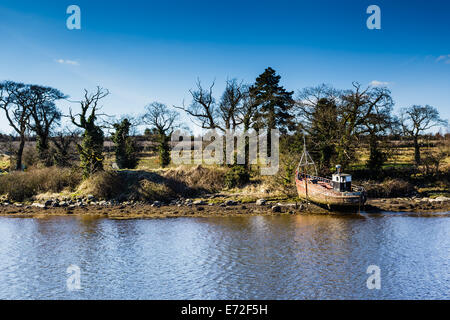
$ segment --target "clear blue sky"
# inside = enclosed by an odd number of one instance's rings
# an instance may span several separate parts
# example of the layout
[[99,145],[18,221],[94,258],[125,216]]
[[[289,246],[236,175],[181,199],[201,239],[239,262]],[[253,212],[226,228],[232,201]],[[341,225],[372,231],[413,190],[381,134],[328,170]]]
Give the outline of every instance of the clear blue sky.
[[[180,105],[184,99],[189,100],[188,90],[194,87],[197,77],[207,84],[216,79],[216,94],[219,98],[226,78],[237,78],[251,83],[269,65],[282,76],[282,83],[287,89],[296,91],[304,87],[325,83],[341,88],[349,88],[354,80],[366,85],[374,81],[387,84],[392,91],[397,108],[414,104],[429,104],[437,107],[444,118],[450,119],[450,1],[397,1],[364,0],[356,1],[262,1],[236,0],[182,1],[93,1],[78,0],[68,1],[0,1],[0,80],[11,80],[53,86],[68,94],[75,100],[79,99],[84,88],[92,89],[98,85],[108,88],[112,94],[104,102],[104,112],[110,114],[141,113],[146,104],[156,100],[171,105]],[[66,8],[74,3],[81,8],[82,30],[71,30],[66,29]],[[381,30],[368,30],[366,26],[367,6],[377,4],[381,9]],[[2,113],[0,119],[0,132],[11,132]]]

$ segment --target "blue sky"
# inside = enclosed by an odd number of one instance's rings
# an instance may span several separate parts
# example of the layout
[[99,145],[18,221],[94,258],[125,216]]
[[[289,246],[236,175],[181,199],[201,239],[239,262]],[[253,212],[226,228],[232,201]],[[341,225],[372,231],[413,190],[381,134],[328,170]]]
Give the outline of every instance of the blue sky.
[[[236,0],[220,1],[213,0],[205,1],[92,1],[77,0],[67,1],[0,1],[0,80],[11,80],[53,86],[70,95],[74,101],[80,98],[84,88],[91,89],[98,85],[108,88],[112,93],[104,102],[104,112],[110,114],[140,114],[148,102],[159,101],[171,105],[180,105],[184,99],[189,102],[189,89],[193,88],[198,77],[205,84],[216,81],[216,97],[220,96],[227,78],[237,78],[250,83],[270,65],[282,76],[282,83],[287,89],[297,91],[305,87],[325,83],[341,88],[349,88],[354,80],[366,85],[374,81],[385,84],[391,89],[397,108],[417,104],[429,104],[438,108],[444,118],[450,119],[450,2],[444,0],[414,1],[348,1],[264,1]],[[81,8],[82,30],[67,30],[66,25],[66,8],[74,3]],[[381,30],[370,30],[366,28],[367,6],[377,4],[381,9]],[[0,117],[0,132],[11,133],[3,113]],[[67,113],[69,104],[65,103],[62,107]]]

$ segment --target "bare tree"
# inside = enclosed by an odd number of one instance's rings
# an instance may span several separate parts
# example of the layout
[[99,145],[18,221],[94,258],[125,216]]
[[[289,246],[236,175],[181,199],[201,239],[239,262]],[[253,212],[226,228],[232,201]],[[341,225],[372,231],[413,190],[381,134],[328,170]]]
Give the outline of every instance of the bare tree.
[[196,84],[198,89],[189,91],[192,97],[192,101],[189,106],[185,106],[183,101],[183,106],[181,107],[173,106],[176,108],[182,110],[187,113],[191,117],[195,124],[196,119],[197,121],[197,125],[204,129],[218,129],[224,131],[223,127],[218,124],[218,107],[216,102],[213,96],[213,89],[215,84],[214,81],[208,89],[204,89],[201,84],[199,79]]
[[335,105],[339,103],[341,92],[326,84],[322,84],[315,87],[309,87],[299,91],[296,98],[295,109],[297,113],[298,117],[298,124],[300,128],[310,134],[314,124],[317,111],[320,101],[326,100]]
[[219,104],[219,112],[223,125],[222,124],[223,129],[228,130],[236,130],[237,126],[242,122],[239,121],[238,112],[240,111],[242,102],[245,94],[245,90],[244,86],[235,79],[227,80],[226,87]]
[[155,129],[158,135],[158,147],[161,167],[166,167],[170,162],[170,148],[169,144],[170,138],[175,129],[179,127],[179,124],[177,123],[179,116],[178,112],[170,109],[164,104],[159,102],[153,102],[145,107],[145,113],[142,119],[143,122],[148,125]]
[[400,117],[403,130],[404,134],[408,136],[413,139],[415,152],[415,162],[417,166],[421,163],[420,146],[419,140],[420,134],[434,127],[441,125],[446,125],[448,122],[445,120],[441,119],[438,111],[435,107],[428,105],[423,106],[417,105],[410,106],[412,107],[402,109]]
[[0,83],[0,108],[4,110],[7,119],[10,125],[19,136],[20,142],[16,155],[16,170],[22,170],[22,160],[26,139],[26,133],[29,123],[30,116],[29,97],[30,99],[29,90],[29,86],[22,83],[17,83],[9,81]]
[[188,114],[197,125],[203,129],[226,131],[227,130],[235,130],[242,122],[240,115],[242,104],[248,88],[235,79],[226,81],[226,87],[218,103],[213,96],[214,81],[208,89],[203,88],[199,79],[196,85],[196,90],[189,90],[192,97],[191,105],[187,106],[183,103],[182,107],[173,106],[176,108],[182,110]]
[[342,102],[339,104],[338,108],[340,132],[341,137],[338,147],[338,159],[343,165],[347,165],[352,160],[352,144],[354,144],[354,138],[364,130],[364,125],[367,124],[367,120],[374,112],[378,108],[382,108],[383,105],[391,105],[392,101],[389,90],[387,88],[369,87],[362,89],[360,84],[354,81],[352,90],[348,90],[344,92],[341,98]]
[[296,100],[295,108],[297,112],[297,133],[301,131],[305,132],[310,136],[311,150],[313,154],[318,161],[320,171],[328,175],[332,159],[336,156],[336,147],[339,141],[338,105],[340,102],[340,91],[337,90],[327,85],[323,84],[318,86],[305,88],[298,93]]
[[252,127],[253,121],[257,111],[258,107],[258,103],[253,95],[250,94],[248,85],[245,85],[242,90],[243,91],[242,98],[242,103],[240,108],[238,108],[237,117],[239,122],[243,127],[244,132],[247,132]]
[[30,123],[30,128],[36,133],[37,139],[37,148],[40,160],[47,166],[51,165],[51,158],[49,152],[49,139],[52,130],[55,125],[58,125],[62,115],[60,110],[55,106],[55,101],[68,98],[68,97],[58,90],[50,87],[45,87],[36,85],[32,85],[30,88],[30,112],[32,121]]

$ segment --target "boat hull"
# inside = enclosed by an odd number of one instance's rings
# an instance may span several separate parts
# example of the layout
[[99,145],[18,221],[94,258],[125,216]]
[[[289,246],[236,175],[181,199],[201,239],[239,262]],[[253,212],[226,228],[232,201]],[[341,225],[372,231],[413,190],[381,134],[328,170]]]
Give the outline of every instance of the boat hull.
[[317,204],[324,205],[330,208],[360,208],[365,202],[366,200],[365,191],[342,192],[338,192],[331,188],[326,188],[321,184],[312,182],[311,179],[297,178],[296,180],[296,184],[299,197]]

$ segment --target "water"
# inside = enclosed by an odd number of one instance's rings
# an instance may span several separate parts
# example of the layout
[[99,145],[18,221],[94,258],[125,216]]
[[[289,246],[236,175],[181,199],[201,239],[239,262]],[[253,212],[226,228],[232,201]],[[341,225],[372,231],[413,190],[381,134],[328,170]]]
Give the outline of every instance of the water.
[[[450,299],[450,217],[412,217],[405,215],[384,214],[359,217],[301,216],[206,218],[184,218],[153,220],[115,220],[68,217],[41,219],[0,218],[0,299]],[[66,279],[70,276],[66,272],[69,265],[78,265],[81,270],[81,291],[67,291]],[[366,284],[368,276],[366,272],[369,265],[378,265],[381,269],[381,290],[368,290]]]

